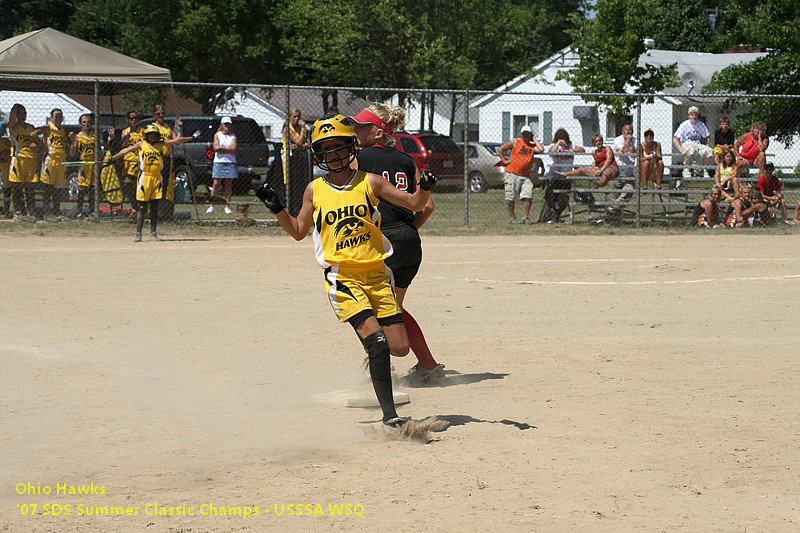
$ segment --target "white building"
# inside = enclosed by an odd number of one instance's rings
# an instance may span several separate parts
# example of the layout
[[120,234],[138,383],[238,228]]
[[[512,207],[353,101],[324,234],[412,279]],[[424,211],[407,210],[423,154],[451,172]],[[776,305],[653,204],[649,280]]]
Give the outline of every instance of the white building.
[[78,124],[80,115],[92,112],[88,108],[62,93],[15,91],[0,91],[0,120],[6,122],[11,108],[15,103],[20,103],[25,106],[27,113],[27,122],[37,127],[45,125],[49,119],[52,109],[58,108],[63,111],[65,124]]
[[[636,115],[619,120],[612,118],[602,106],[573,94],[573,89],[567,81],[557,79],[558,73],[576,68],[579,59],[571,48],[565,48],[538,65],[530,72],[519,76],[472,102],[471,107],[479,117],[478,139],[482,142],[502,142],[520,136],[519,131],[523,125],[529,125],[537,138],[547,146],[557,128],[565,128],[576,145],[591,146],[591,136],[596,133],[603,135],[606,144],[610,144],[625,122],[630,121],[637,132],[639,126]],[[722,116],[728,116],[733,123],[741,112],[725,109],[723,98],[710,99],[699,95],[703,87],[709,83],[713,74],[730,65],[752,61],[766,54],[758,53],[715,54],[662,50],[650,50],[641,56],[640,63],[658,66],[676,63],[682,83],[681,87],[665,89],[657,95],[653,103],[643,105],[641,112],[641,132],[649,128],[654,131],[656,141],[661,142],[664,153],[673,151],[672,137],[679,124],[686,120],[689,106],[697,106],[712,136]],[[793,168],[798,156],[773,139],[767,155],[778,167]],[[575,163],[589,163],[588,155]],[[668,165],[671,158],[664,158]]]

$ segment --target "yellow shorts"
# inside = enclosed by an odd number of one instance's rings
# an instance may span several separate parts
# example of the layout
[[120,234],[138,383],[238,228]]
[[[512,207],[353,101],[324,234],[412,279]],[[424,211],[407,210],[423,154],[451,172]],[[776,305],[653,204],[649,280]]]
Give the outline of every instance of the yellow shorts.
[[354,269],[339,265],[333,265],[325,270],[326,289],[330,303],[339,321],[344,323],[354,315],[362,311],[371,310],[379,319],[397,315],[402,312],[395,297],[393,280],[391,270],[381,262],[375,268],[361,269]]
[[131,176],[135,178],[138,178],[141,172],[138,159],[136,160],[125,160],[123,165],[124,169],[124,177]]
[[41,183],[49,184],[61,188],[66,187],[66,168],[62,164],[63,160],[59,159],[52,159],[48,156],[45,160],[43,170],[41,176]]
[[161,199],[163,196],[161,179],[161,175],[151,175],[141,174],[138,179],[136,197],[137,201],[144,202],[157,199]]
[[0,163],[0,173],[2,176],[2,188],[11,188],[10,173],[10,160],[7,162]]
[[83,188],[95,186],[95,182],[94,169],[95,163],[86,163],[80,166],[80,171],[78,181],[78,185]]
[[14,157],[11,162],[10,179],[11,183],[33,183],[37,181],[37,160],[34,158],[18,158]]

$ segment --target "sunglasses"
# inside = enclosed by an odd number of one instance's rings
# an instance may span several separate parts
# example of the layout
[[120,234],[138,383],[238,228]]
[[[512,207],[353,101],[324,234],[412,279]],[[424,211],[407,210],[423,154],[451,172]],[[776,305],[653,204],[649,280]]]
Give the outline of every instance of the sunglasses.
[[157,112],[159,113],[155,113],[155,116],[163,116],[166,114],[162,112]]

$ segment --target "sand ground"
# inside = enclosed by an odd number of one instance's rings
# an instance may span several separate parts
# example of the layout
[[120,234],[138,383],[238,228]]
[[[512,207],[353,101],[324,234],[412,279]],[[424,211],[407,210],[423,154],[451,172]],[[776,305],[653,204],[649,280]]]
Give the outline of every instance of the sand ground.
[[[287,531],[346,530],[391,531],[800,531],[800,352],[797,329],[800,294],[800,249],[796,235],[727,235],[425,238],[425,266],[409,292],[406,304],[422,324],[435,354],[450,372],[447,386],[408,390],[413,401],[399,413],[417,419],[436,415],[450,424],[427,444],[382,440],[364,429],[377,411],[317,405],[310,398],[316,392],[368,385],[360,366],[363,354],[350,327],[337,324],[323,294],[322,271],[314,262],[311,242],[280,237],[198,239],[167,235],[166,242],[133,244],[129,238],[0,237],[3,287],[0,341],[0,531]],[[82,508],[139,507],[138,516],[80,516]],[[104,486],[105,495],[56,495],[61,484]],[[203,516],[213,508],[259,506],[259,515]],[[162,509],[194,507],[194,515],[153,516],[155,503]],[[331,516],[329,504],[352,504],[350,515]],[[413,355],[393,362],[401,375],[414,363]],[[48,485],[53,494],[35,494]]]

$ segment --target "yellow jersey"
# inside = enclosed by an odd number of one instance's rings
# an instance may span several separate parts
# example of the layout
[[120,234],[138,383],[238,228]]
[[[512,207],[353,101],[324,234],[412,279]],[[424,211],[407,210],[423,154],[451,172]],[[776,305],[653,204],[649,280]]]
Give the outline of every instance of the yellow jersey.
[[138,156],[140,169],[143,175],[153,177],[161,177],[161,173],[164,167],[165,147],[162,143],[150,144],[143,140]]
[[[159,129],[164,140],[168,140],[172,139],[173,135],[173,131],[171,127],[167,124],[161,126],[154,122]],[[164,152],[167,156],[171,156],[171,145],[164,145]]]
[[313,235],[317,260],[323,268],[338,264],[346,267],[367,268],[374,267],[392,254],[391,244],[380,231],[380,213],[377,208],[379,200],[370,186],[367,173],[363,171],[354,171],[353,175],[346,185],[339,187],[329,182],[326,176],[313,180],[314,231]]
[[35,128],[31,124],[27,124],[20,126],[19,124],[10,130],[10,135],[13,145],[13,157],[18,158],[36,159],[36,149],[30,147],[32,140],[32,134]]
[[[139,128],[135,131],[131,131],[130,126],[122,131],[122,136],[128,135],[128,141],[121,147],[124,149],[144,140],[142,128]],[[129,162],[138,162],[141,158],[134,152],[129,152],[123,156],[124,161]]]
[[87,137],[83,132],[79,132],[76,137],[76,144],[78,152],[79,152],[81,161],[90,162],[95,162],[95,157],[94,151],[95,147],[95,135],[93,131],[91,137]]
[[66,159],[67,133],[63,127],[56,126],[51,122],[43,132],[44,137],[48,142],[49,148],[48,155],[51,160],[65,161]]

